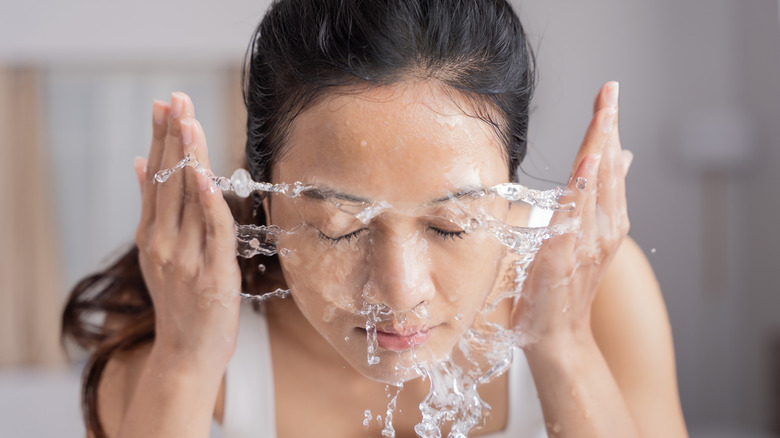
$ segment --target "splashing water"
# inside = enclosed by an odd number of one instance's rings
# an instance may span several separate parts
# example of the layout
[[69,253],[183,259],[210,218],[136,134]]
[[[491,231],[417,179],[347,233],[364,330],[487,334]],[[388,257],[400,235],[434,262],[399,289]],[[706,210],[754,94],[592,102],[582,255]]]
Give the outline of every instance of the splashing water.
[[[580,224],[575,221],[537,228],[519,227],[507,224],[482,211],[460,225],[468,233],[480,230],[486,231],[505,247],[512,256],[510,267],[513,273],[512,287],[486,299],[472,326],[464,334],[448,357],[434,362],[420,361],[412,346],[413,365],[409,368],[431,384],[428,394],[418,405],[423,420],[413,428],[418,436],[425,438],[441,438],[444,424],[450,424],[449,438],[466,437],[473,428],[483,425],[490,407],[478,394],[479,385],[489,382],[509,369],[516,349],[534,340],[531,336],[488,321],[487,317],[503,299],[522,299],[521,292],[527,269],[544,241],[553,237],[577,230]],[[232,191],[245,198],[255,191],[280,194],[293,199],[310,187],[299,182],[274,184],[253,181],[246,170],[237,169],[229,179],[215,176],[188,154],[172,168],[155,173],[155,182],[164,183],[174,173],[188,166],[208,177],[213,187],[223,191]],[[296,231],[285,231],[276,226],[236,225],[237,255],[248,258],[258,255],[273,255],[288,256],[290,252],[288,248],[279,248],[279,238]],[[543,191],[531,189],[516,183],[504,183],[492,187],[487,191],[511,202],[524,202],[544,209],[566,211],[575,209],[574,203],[560,204],[560,199],[568,193],[564,188]],[[368,294],[364,291],[358,314],[365,318],[367,349],[366,361],[370,367],[380,363],[377,339],[377,323],[394,319],[403,325],[406,321],[406,314],[396,314],[385,304],[369,303]],[[393,206],[385,202],[349,206],[336,204],[337,208],[353,216],[364,225]],[[381,433],[384,438],[395,437],[393,415],[403,383],[398,381],[394,395],[386,388],[389,400],[384,418],[384,427]],[[290,290],[279,289],[260,295],[241,293],[244,299],[262,302],[274,298],[284,298],[290,296]],[[431,316],[428,307],[423,303],[409,312],[420,320],[429,320]],[[371,410],[365,410],[362,424],[367,428],[372,418]],[[588,182],[583,177],[575,181],[576,188],[583,190]],[[464,316],[459,313],[453,318],[459,322]],[[382,424],[382,414],[374,418]]]
[[240,292],[240,296],[245,299],[251,301],[262,303],[270,299],[274,298],[278,298],[282,299],[287,298],[290,294],[290,290],[281,289],[277,289],[274,291],[265,293],[261,295],[256,295],[243,292]]
[[367,428],[370,426],[370,422],[372,419],[372,415],[371,410],[365,410],[364,413],[364,419],[362,425]]
[[387,405],[386,414],[384,418],[384,427],[381,432],[382,438],[395,438],[396,434],[393,424],[393,416],[396,406],[398,397],[403,388],[403,382],[396,387],[396,391],[394,395],[391,395],[389,385],[385,387],[387,395],[390,400]]

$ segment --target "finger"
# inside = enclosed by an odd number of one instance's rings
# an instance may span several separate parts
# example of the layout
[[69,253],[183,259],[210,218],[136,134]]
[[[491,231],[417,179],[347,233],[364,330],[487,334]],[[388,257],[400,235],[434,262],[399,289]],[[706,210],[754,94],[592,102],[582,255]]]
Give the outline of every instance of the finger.
[[[567,187],[567,194],[561,199],[561,203],[574,203],[575,209],[555,212],[550,223],[551,227],[561,226],[568,227],[576,224],[577,229],[554,237],[545,242],[537,256],[538,260],[544,260],[549,257],[551,269],[559,269],[553,274],[560,276],[569,276],[576,267],[575,250],[583,227],[592,225],[592,211],[596,196],[596,186],[590,181],[595,181],[601,158],[600,154],[589,154],[581,161],[580,165],[574,173]],[[579,182],[586,181],[584,187]]]
[[[594,99],[593,108],[594,119],[600,111],[602,111],[607,108],[613,108],[617,110],[619,97],[619,83],[615,81],[610,81],[603,85],[599,92]],[[572,172],[578,167],[583,157],[589,153],[581,148],[574,160],[572,168]]]
[[630,224],[628,217],[628,198],[626,195],[626,177],[628,174],[628,170],[631,166],[631,162],[634,158],[634,154],[626,150],[621,150],[622,162],[622,181],[617,194],[617,207],[621,214],[618,226],[620,228],[620,232],[625,236],[628,232]]
[[569,204],[573,204],[575,208],[568,210],[556,211],[553,215],[550,224],[559,224],[568,220],[580,218],[583,214],[583,207],[591,196],[595,198],[597,189],[597,178],[603,156],[599,153],[593,153],[585,156],[578,167],[571,176],[570,180],[566,188],[566,195],[561,198],[559,202],[564,205]]
[[624,160],[618,132],[618,114],[616,113],[610,124],[603,127],[607,135],[605,142],[603,157],[601,161],[598,176],[598,204],[600,210],[609,220],[599,222],[602,228],[601,233],[607,238],[614,236],[625,212],[620,210],[625,204],[625,195]]
[[603,85],[599,92],[594,99],[593,106],[593,114],[606,107],[611,107],[618,108],[619,84],[617,81],[610,81]]
[[579,150],[575,158],[572,169],[572,176],[576,173],[578,168],[582,165],[582,161],[585,156],[592,154],[602,154],[604,151],[605,141],[611,131],[616,116],[616,112],[614,108],[608,107],[600,110],[595,114],[591,121]]
[[625,150],[621,150],[621,162],[622,166],[620,166],[621,176],[621,182],[616,193],[616,206],[617,210],[620,214],[618,218],[618,229],[622,235],[627,235],[630,224],[627,209],[627,204],[626,185],[625,180],[633,158],[631,151]]
[[[184,200],[181,229],[182,236],[192,250],[202,250],[204,228],[203,209],[200,203],[200,187],[197,177],[198,173],[195,169],[185,168],[184,177],[185,177]],[[188,118],[181,120],[183,152],[193,154],[200,163],[203,169],[208,169],[201,160],[201,158],[208,164],[208,159],[205,136],[201,126],[196,119]]]
[[227,204],[224,199],[221,191],[204,175],[196,173],[199,189],[201,205],[203,209],[203,215],[205,227],[205,261],[207,265],[223,263],[228,260],[235,262],[236,252],[236,235],[234,225],[234,219]]
[[193,134],[196,142],[196,146],[194,150],[194,156],[204,169],[211,169],[209,152],[204,130],[198,119],[191,119],[193,122]]
[[170,106],[166,101],[155,100],[153,104],[153,136],[145,172],[144,187],[142,206],[142,224],[148,224],[153,221],[156,213],[156,187],[153,179],[155,174],[160,168],[168,125],[167,120],[169,116]]
[[[185,188],[184,172],[175,172],[165,182],[157,184],[156,224],[169,231],[178,231],[181,224],[181,219],[183,204],[183,195]],[[185,118],[194,116],[191,100],[185,93],[175,92],[171,98],[171,107],[168,120],[168,126],[161,165],[163,169],[171,168],[184,158],[181,121]]]
[[145,178],[146,174],[147,160],[142,157],[138,156],[134,158],[133,164],[139,186],[140,191],[143,198]]

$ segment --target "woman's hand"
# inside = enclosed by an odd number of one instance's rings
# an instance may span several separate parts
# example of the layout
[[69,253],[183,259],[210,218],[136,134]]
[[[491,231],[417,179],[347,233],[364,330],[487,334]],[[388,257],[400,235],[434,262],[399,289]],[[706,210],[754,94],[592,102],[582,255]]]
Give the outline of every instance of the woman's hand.
[[153,301],[156,320],[155,349],[166,357],[183,356],[185,360],[198,359],[202,363],[224,368],[233,353],[238,330],[241,279],[236,257],[236,242],[233,217],[220,191],[215,189],[209,180],[189,166],[173,174],[165,183],[157,183],[153,177],[158,170],[172,167],[187,154],[192,154],[204,168],[209,168],[208,152],[202,127],[194,117],[194,109],[190,98],[182,93],[173,93],[170,105],[155,100],[152,146],[148,160],[136,158],[135,167],[142,194],[142,215],[136,234],[140,263],[144,279]]
[[[608,265],[629,228],[625,192],[625,179],[631,159],[630,152],[621,150],[617,126],[618,83],[611,82],[603,86],[594,104],[594,115],[574,164],[567,195],[561,200],[562,204],[574,201],[576,208],[571,211],[557,211],[552,218],[551,225],[573,222],[578,224],[576,231],[554,237],[545,242],[528,269],[528,275],[523,286],[522,297],[513,311],[512,320],[515,328],[529,339],[526,349],[548,344],[558,346],[591,339],[590,318],[592,303]],[[583,189],[580,177],[587,181]]]

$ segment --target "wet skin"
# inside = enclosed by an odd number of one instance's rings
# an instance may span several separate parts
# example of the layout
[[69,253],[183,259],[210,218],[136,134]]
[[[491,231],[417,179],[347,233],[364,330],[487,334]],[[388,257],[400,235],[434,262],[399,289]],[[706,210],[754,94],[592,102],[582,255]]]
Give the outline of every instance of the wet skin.
[[[301,181],[339,194],[335,202],[347,203],[354,198],[393,205],[366,224],[333,206],[334,200],[274,197],[266,204],[271,223],[295,232],[280,243],[292,251],[281,259],[285,278],[302,316],[351,366],[374,380],[397,382],[417,376],[413,373],[397,372],[396,366],[412,366],[412,344],[419,361],[444,358],[472,321],[494,283],[503,249],[487,232],[466,234],[454,218],[453,207],[464,207],[469,201],[448,201],[446,196],[508,181],[507,163],[495,132],[483,121],[463,112],[466,103],[435,85],[424,83],[407,83],[391,87],[366,89],[356,93],[338,93],[325,97],[294,120],[285,157],[273,169],[272,182]],[[366,358],[366,317],[359,312],[364,302],[386,306],[396,314],[379,322],[379,365],[368,365]],[[501,214],[502,209],[486,200],[481,202]],[[430,319],[415,310],[425,306]]]

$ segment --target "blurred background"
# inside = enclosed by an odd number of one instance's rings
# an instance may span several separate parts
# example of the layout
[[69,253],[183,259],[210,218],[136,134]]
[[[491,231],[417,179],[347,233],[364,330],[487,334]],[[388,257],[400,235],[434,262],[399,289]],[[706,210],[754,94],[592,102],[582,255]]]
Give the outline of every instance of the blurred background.
[[[780,437],[780,231],[780,14],[777,0],[688,0],[618,1],[512,0],[537,50],[539,86],[533,109],[529,155],[523,166],[522,182],[540,189],[550,186],[544,180],[564,182],[589,120],[593,96],[606,80],[621,81],[621,135],[624,146],[635,154],[628,184],[632,234],[645,251],[660,280],[674,333],[680,393],[687,422],[693,438]],[[239,83],[241,62],[250,35],[268,5],[268,0],[177,1],[1,0],[0,5],[0,243],[0,437],[83,436],[79,408],[79,374],[83,358],[66,359],[59,344],[59,316],[70,286],[131,244],[141,205],[132,169],[132,157],[148,153],[152,99],[167,99],[175,89],[190,93],[208,136],[216,172],[224,175],[240,164],[243,120]]]

